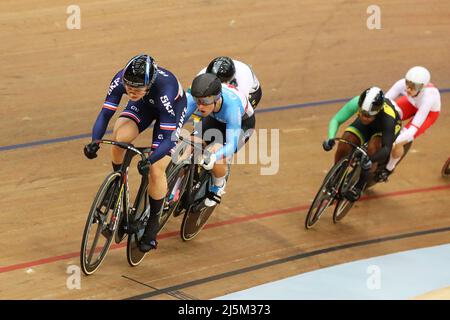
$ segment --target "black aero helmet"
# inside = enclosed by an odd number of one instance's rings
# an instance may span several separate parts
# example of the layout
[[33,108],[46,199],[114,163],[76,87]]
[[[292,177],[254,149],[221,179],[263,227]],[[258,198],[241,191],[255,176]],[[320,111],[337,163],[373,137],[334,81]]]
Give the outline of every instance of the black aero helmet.
[[197,98],[213,96],[217,96],[221,94],[222,86],[220,79],[216,75],[209,73],[204,73],[206,74],[201,74],[196,77],[193,81],[191,87],[191,95]]
[[232,59],[228,57],[224,56],[222,56],[214,59],[210,62],[206,70],[207,73],[212,73],[218,76],[221,82],[228,82],[233,79],[234,76],[236,71],[234,63]]
[[153,58],[148,55],[142,54],[134,57],[128,62],[123,70],[123,82],[127,85],[131,87],[136,87],[138,88],[143,87],[150,88],[153,83],[155,82],[158,70],[157,66]]
[[359,98],[358,105],[362,114],[370,116],[374,116],[379,113],[382,109],[384,104],[384,93],[380,88],[376,87],[370,87],[361,94]]

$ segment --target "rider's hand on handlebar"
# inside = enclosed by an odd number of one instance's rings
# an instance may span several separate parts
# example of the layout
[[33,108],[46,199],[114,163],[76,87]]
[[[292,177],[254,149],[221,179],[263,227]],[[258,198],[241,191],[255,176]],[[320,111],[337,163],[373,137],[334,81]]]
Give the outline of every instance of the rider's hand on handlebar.
[[205,155],[200,162],[200,166],[201,165],[207,170],[211,170],[214,166],[215,163],[217,159],[216,160],[216,155],[212,153],[213,154],[211,154],[207,156]]
[[139,173],[143,176],[147,176],[149,173],[149,171],[151,164],[148,160],[140,160],[137,165]]
[[369,170],[372,166],[372,161],[367,157],[363,157],[363,159],[361,161],[361,168],[364,170]]
[[98,151],[100,147],[98,143],[94,141],[92,141],[92,142],[84,146],[84,152],[85,156],[89,159],[93,159],[97,157],[97,151]]
[[330,151],[332,149],[335,144],[335,140],[331,139],[328,139],[324,141],[322,146],[325,151]]

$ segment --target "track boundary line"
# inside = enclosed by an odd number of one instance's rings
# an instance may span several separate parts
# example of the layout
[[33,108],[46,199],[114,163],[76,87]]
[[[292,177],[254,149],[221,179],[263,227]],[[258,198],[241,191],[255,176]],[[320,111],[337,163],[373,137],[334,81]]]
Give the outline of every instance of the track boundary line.
[[[205,225],[204,229],[216,228],[221,226],[228,225],[256,220],[294,212],[300,212],[309,208],[310,204],[300,206],[282,209],[274,210],[266,212],[253,214],[248,216],[242,216],[234,218],[228,220],[220,221]],[[69,259],[79,257],[79,251],[60,255],[12,265],[0,267],[0,274],[22,269],[39,266]],[[381,198],[394,197],[414,194],[419,193],[441,191],[450,189],[450,184],[441,185],[425,188],[402,190],[387,193],[365,196],[361,197],[360,201],[368,201]],[[159,239],[169,238],[174,237],[179,235],[179,231],[172,231],[164,233],[159,236]],[[113,250],[125,247],[125,243],[121,244],[115,244],[111,246],[110,250]]]

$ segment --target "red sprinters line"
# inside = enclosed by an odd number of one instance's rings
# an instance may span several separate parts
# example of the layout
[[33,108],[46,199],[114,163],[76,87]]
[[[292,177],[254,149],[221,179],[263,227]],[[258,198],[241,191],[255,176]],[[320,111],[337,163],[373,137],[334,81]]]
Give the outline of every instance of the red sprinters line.
[[[261,213],[248,216],[240,217],[208,224],[203,228],[205,229],[215,228],[221,226],[235,224],[274,216],[284,214],[300,211],[308,209],[310,205],[304,205],[295,207]],[[16,270],[38,266],[72,258],[79,257],[79,251],[67,254],[45,258],[29,262],[2,267],[0,267],[0,273],[4,273]],[[450,185],[443,185],[441,186],[437,186],[426,188],[405,190],[361,197],[360,201],[372,200],[381,198],[408,195],[417,193],[432,192],[450,189]],[[177,236],[180,233],[177,231],[163,233],[159,237],[159,239],[169,238]],[[126,244],[113,244],[110,249],[111,250],[122,248],[126,246]]]

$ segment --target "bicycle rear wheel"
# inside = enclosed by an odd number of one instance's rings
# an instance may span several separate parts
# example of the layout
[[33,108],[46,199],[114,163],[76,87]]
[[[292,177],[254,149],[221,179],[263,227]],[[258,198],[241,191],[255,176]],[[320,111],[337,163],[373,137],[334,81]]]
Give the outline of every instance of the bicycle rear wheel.
[[80,260],[80,264],[83,271],[86,275],[93,274],[99,267],[105,258],[113,239],[118,224],[116,220],[120,220],[120,201],[114,201],[114,195],[119,192],[121,185],[121,173],[117,172],[113,172],[107,176],[97,194],[89,212],[85,226],[81,245]]
[[207,207],[202,203],[191,207],[184,215],[181,227],[180,235],[183,241],[189,241],[193,239],[203,228],[214,211],[217,205],[211,207]]
[[348,165],[348,158],[342,159],[332,167],[326,176],[310,207],[307,214],[305,221],[305,228],[310,229],[318,221],[320,217],[333,202],[337,193],[337,188],[341,181],[341,177]]
[[[346,193],[349,189],[354,187],[358,181],[361,173],[361,168],[359,165],[355,167],[349,166],[345,173],[344,180],[338,193],[342,195]],[[344,218],[353,206],[354,202],[348,201],[345,197],[341,197],[336,204],[333,214],[333,222],[336,223]]]

